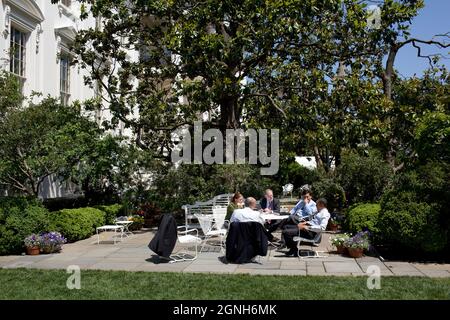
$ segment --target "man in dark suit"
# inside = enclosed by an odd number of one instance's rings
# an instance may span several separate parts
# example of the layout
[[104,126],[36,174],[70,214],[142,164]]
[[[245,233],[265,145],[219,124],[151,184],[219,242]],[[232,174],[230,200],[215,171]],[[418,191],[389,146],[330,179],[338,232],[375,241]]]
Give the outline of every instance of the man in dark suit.
[[264,196],[260,201],[261,210],[266,213],[276,212],[280,213],[280,203],[279,199],[274,198],[272,189],[267,189]]

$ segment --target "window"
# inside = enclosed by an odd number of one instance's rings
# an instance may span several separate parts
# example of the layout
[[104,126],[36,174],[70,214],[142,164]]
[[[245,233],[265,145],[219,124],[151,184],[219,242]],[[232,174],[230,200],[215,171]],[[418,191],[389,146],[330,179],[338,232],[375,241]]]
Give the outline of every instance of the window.
[[61,0],[61,3],[67,7],[70,7],[71,6],[71,2],[73,1],[69,0]]
[[70,97],[70,59],[68,55],[62,54],[60,58],[60,94],[61,104],[66,105],[68,104]]
[[12,26],[11,25],[10,42],[10,72],[17,76],[19,80],[22,92],[24,82],[26,80],[25,76],[26,48],[27,34],[19,30]]

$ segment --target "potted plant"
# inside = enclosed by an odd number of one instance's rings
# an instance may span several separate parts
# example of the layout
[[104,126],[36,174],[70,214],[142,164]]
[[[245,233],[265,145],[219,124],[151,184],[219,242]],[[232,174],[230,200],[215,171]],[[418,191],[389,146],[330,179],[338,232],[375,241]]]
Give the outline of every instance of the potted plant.
[[41,239],[40,235],[32,234],[30,235],[24,239],[24,242],[26,249],[28,255],[39,255],[40,251],[40,245]]
[[53,253],[61,251],[62,247],[63,244],[67,242],[67,240],[58,232],[47,232],[49,233],[45,233],[41,234],[41,242],[40,246],[43,253]]
[[329,230],[335,232],[339,230],[341,225],[341,222],[335,217],[334,217],[330,219],[329,228]]
[[369,233],[366,231],[361,231],[352,237],[346,240],[344,244],[348,251],[348,253],[351,257],[355,258],[359,258],[363,256],[364,250],[368,249],[370,244],[369,241]]
[[140,215],[134,215],[129,218],[129,221],[133,221],[133,223],[129,226],[129,230],[131,231],[140,230],[144,225],[144,218]]
[[345,233],[331,239],[331,244],[336,247],[336,249],[337,253],[341,254],[345,253],[345,241],[347,241],[350,237],[351,236],[347,233]]

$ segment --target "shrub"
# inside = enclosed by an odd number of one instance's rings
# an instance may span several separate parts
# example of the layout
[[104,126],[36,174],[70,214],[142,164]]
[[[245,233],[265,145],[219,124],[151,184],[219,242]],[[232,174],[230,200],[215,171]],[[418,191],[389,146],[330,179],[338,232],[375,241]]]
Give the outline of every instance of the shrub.
[[328,209],[331,213],[335,209],[342,209],[346,203],[346,199],[344,189],[337,183],[332,179],[325,178],[312,184],[312,190],[314,198],[318,199],[319,198],[325,198],[328,203]]
[[381,202],[380,224],[379,230],[384,242],[400,250],[409,250],[413,253],[435,253],[450,248],[450,239],[448,232],[450,225],[450,165],[443,162],[433,161],[404,171],[400,174],[396,175],[391,188],[384,193]]
[[122,204],[114,204],[110,205],[106,205],[96,206],[95,208],[100,210],[104,212],[105,214],[105,223],[108,224],[114,224],[115,221],[118,216],[124,215],[125,212],[124,207]]
[[348,153],[343,155],[341,164],[336,169],[336,179],[346,192],[346,197],[350,204],[360,202],[377,202],[381,197],[385,189],[390,183],[393,174],[391,169],[378,153],[372,151],[366,156],[362,156],[356,153]]
[[70,242],[81,240],[89,237],[95,232],[95,228],[105,224],[105,213],[99,209],[88,207],[85,208],[71,209],[65,209],[51,213],[52,221],[52,229],[61,233]]
[[373,203],[363,203],[351,206],[346,214],[346,225],[349,231],[353,233],[356,233],[360,231],[368,230],[374,235],[378,234],[378,224],[379,216],[381,208],[379,204]]
[[447,239],[446,233],[441,231],[439,225],[431,218],[437,214],[430,205],[423,203],[409,203],[409,208],[403,208],[400,210],[388,210],[381,215],[380,224],[380,229],[384,240],[388,243],[398,247],[414,251],[418,250],[425,252],[439,252],[445,248]]
[[23,252],[24,244],[24,239],[31,234],[37,234],[44,231],[49,231],[49,212],[36,201],[31,201],[31,204],[23,199],[11,199],[2,203],[6,205],[0,209],[0,255],[11,254],[19,254]]

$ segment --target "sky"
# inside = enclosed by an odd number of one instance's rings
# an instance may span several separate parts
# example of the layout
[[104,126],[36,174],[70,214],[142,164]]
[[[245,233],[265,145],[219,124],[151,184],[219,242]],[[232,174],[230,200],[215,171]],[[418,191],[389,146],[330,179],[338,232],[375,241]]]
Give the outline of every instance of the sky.
[[[435,35],[450,32],[450,0],[425,0],[425,6],[412,21],[411,32],[411,37],[418,38],[424,40],[429,40]],[[395,63],[395,67],[402,76],[406,77],[410,77],[415,74],[419,76],[428,68],[429,64],[427,59],[417,57],[417,49],[410,45],[401,48],[397,55]],[[450,48],[441,50],[434,46],[426,45],[422,45],[422,54],[440,53],[447,56],[449,59],[441,59],[440,63],[445,65],[450,70]],[[446,39],[446,43],[450,43],[450,39]]]

